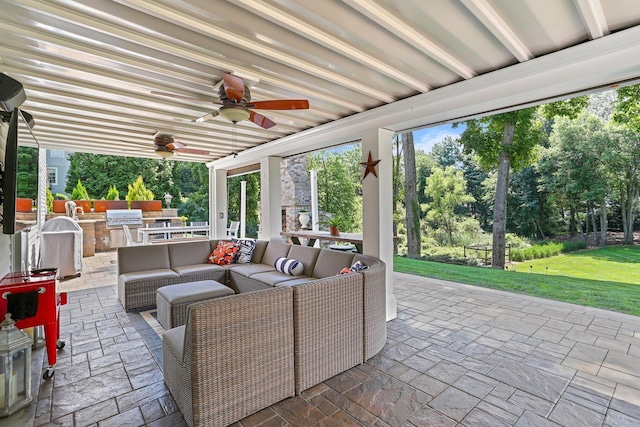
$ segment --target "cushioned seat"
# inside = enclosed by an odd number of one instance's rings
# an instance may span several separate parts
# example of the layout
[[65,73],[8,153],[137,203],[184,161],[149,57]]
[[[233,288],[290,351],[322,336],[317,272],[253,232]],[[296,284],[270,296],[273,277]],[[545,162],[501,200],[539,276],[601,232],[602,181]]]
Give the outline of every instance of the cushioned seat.
[[234,291],[228,287],[218,282],[210,280],[201,281],[177,284],[162,287],[157,290],[157,313],[159,323],[166,329],[170,329],[185,324],[188,305],[197,302],[230,295],[234,295]]
[[262,283],[266,284],[270,286],[275,286],[284,282],[290,281],[296,279],[298,279],[303,276],[294,276],[279,272],[274,270],[274,271],[260,273],[252,275],[251,278],[252,280],[256,280]]
[[226,268],[223,266],[212,264],[201,263],[201,264],[186,265],[172,268],[177,273],[182,277],[198,276],[204,273],[219,273],[219,278],[216,278],[216,281],[224,281],[224,277],[226,276]]
[[174,271],[170,269],[155,269],[151,270],[140,271],[134,272],[124,273],[119,276],[119,281],[123,283],[133,283],[145,281],[149,279],[160,279],[158,280],[167,279],[178,278],[181,276]]

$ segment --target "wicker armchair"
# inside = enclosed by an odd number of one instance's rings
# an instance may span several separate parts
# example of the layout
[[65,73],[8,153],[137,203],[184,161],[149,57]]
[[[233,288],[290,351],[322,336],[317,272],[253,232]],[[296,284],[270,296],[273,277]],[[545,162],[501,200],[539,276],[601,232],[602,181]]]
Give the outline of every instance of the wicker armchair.
[[258,292],[249,293],[200,302],[189,306],[187,324],[163,333],[163,367],[165,381],[184,417],[189,426],[226,426],[294,394],[293,290],[287,286]]

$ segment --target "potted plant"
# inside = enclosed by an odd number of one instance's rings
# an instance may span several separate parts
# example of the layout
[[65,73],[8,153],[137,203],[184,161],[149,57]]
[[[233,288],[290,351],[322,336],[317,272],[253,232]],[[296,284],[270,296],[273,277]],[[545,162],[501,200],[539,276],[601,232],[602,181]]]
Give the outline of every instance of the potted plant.
[[128,185],[128,192],[126,199],[131,209],[140,209],[143,211],[162,211],[162,202],[159,200],[154,200],[154,195],[152,191],[147,189],[144,185],[142,176],[139,176],[134,183]]
[[64,194],[60,193],[56,193],[55,196],[55,200],[54,198],[52,206],[54,214],[55,213],[66,213],[65,204],[68,200],[68,197]]
[[33,199],[29,198],[16,198],[16,212],[30,213],[32,210],[33,203]]
[[105,212],[112,209],[127,209],[128,205],[126,200],[119,200],[119,192],[116,186],[112,185],[109,189],[105,199],[101,200],[94,200],[94,212]]
[[71,194],[71,200],[86,214],[91,212],[91,200],[89,196],[85,186],[82,184],[79,178],[77,185],[73,190]]
[[343,225],[343,222],[341,218],[337,216],[327,216],[326,220],[321,222],[320,224],[326,226],[328,226],[329,230],[329,234],[333,236],[337,236],[340,234],[339,227]]

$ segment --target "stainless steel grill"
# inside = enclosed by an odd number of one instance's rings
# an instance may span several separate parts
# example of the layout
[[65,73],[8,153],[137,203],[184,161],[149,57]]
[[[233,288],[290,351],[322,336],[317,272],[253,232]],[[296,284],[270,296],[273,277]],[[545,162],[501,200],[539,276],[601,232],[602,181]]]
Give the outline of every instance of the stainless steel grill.
[[138,209],[117,209],[113,210],[106,210],[106,222],[107,228],[112,228],[121,227],[122,225],[135,226],[142,226],[143,223],[142,210]]

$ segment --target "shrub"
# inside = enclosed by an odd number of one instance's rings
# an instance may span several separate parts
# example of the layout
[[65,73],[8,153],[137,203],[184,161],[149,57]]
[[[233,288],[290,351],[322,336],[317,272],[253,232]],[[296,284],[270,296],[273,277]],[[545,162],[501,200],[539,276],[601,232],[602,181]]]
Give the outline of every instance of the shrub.
[[76,186],[73,190],[71,194],[71,199],[74,200],[90,200],[90,198],[87,191],[85,186],[82,184],[80,180],[78,180],[78,182]]
[[115,185],[111,185],[109,189],[106,196],[106,200],[119,200],[119,191],[118,191],[116,186]]
[[142,176],[138,176],[138,177],[134,183],[128,185],[128,192],[126,198],[130,206],[130,202],[136,200],[144,201],[147,200],[154,200],[154,195],[152,191],[147,189],[144,185]]
[[46,188],[46,200],[47,212],[52,214],[53,210],[53,203],[54,197],[48,185]]
[[562,251],[563,253],[575,251],[585,249],[587,248],[587,243],[583,241],[578,241],[574,242],[566,242],[562,244]]
[[55,200],[67,200],[69,199],[67,195],[62,193],[56,193],[55,196]]
[[545,258],[558,255],[561,253],[565,253],[586,248],[586,242],[580,242],[558,243],[556,242],[548,242],[541,244],[537,244],[525,249],[511,248],[511,261],[519,262],[531,259],[536,259]]

